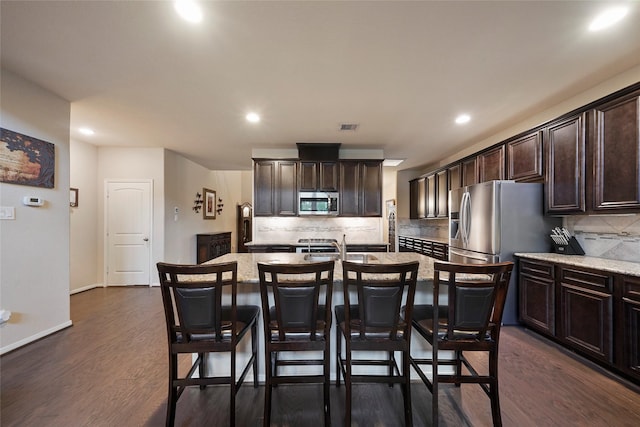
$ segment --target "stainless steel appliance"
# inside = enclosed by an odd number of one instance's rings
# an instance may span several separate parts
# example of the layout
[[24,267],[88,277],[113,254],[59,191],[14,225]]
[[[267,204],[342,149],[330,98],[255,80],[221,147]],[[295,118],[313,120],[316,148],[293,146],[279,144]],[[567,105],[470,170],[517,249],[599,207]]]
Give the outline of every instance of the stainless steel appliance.
[[[549,252],[551,247],[548,237],[550,230],[561,225],[561,219],[543,216],[543,185],[539,183],[516,183],[512,181],[490,181],[453,190],[449,194],[450,217],[449,222],[449,260],[453,262],[474,263],[490,263],[512,261],[514,252]],[[503,320],[503,324],[517,324],[518,308],[517,271],[513,271],[509,287]]]
[[298,240],[298,243],[307,246],[296,246],[296,253],[337,253],[337,246],[336,248],[337,241],[336,239],[314,238],[302,238]]
[[339,211],[339,198],[337,192],[299,192],[299,198],[298,215],[338,215]]

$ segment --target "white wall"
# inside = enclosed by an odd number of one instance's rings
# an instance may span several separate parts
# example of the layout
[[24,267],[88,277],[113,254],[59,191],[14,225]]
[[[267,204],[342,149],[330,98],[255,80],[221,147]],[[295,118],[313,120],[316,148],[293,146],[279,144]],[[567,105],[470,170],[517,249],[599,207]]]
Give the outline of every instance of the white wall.
[[[71,325],[69,297],[69,163],[69,136],[70,104],[65,100],[3,69],[0,73],[0,126],[7,129],[55,144],[55,181],[52,189],[0,183],[0,206],[15,206],[15,220],[0,220],[0,308],[12,311],[13,315],[8,323],[1,325],[0,342],[0,353],[4,353]],[[46,202],[43,207],[35,208],[22,205],[21,200],[26,195],[42,197]]]
[[78,207],[70,208],[70,292],[74,293],[91,288],[102,284],[102,278],[98,274],[98,252],[97,248],[98,236],[98,196],[100,189],[97,180],[98,148],[94,145],[72,140],[70,147],[70,187],[79,189],[78,202]]
[[[250,201],[251,193],[249,188],[249,195],[245,196],[248,180],[250,189],[252,177],[251,171],[211,171],[171,151],[167,150],[165,154],[165,252],[164,261],[178,263],[195,263],[197,258],[196,249],[196,234],[215,232],[232,232],[232,252],[237,251],[236,244],[236,206],[243,202]],[[207,188],[216,192],[217,198],[221,198],[224,206],[221,214],[216,215],[215,219],[203,219],[202,209],[197,213],[192,209],[197,192],[202,194],[203,188]],[[176,219],[174,212],[176,206],[178,210],[178,214]]]

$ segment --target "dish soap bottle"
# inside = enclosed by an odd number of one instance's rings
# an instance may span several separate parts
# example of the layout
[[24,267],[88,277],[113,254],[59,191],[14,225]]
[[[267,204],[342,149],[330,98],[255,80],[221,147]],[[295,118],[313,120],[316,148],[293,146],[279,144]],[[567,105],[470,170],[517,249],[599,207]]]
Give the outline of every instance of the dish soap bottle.
[[346,238],[346,234],[343,234],[343,238],[341,243],[340,248],[341,257],[343,261],[347,259],[347,249]]

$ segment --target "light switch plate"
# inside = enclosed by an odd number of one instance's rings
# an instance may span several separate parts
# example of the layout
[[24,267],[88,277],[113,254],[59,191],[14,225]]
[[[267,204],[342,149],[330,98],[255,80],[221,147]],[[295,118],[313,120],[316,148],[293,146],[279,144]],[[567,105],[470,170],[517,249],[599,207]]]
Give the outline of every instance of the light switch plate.
[[15,218],[15,207],[12,206],[8,207],[2,206],[4,207],[0,207],[0,220],[14,220]]

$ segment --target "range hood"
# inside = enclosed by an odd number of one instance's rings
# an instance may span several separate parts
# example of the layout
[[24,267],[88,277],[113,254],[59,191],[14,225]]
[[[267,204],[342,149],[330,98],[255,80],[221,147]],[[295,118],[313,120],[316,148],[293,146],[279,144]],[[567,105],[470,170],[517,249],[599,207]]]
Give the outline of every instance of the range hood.
[[298,154],[299,160],[306,161],[335,161],[339,159],[339,153],[340,143],[296,143],[298,150]]

